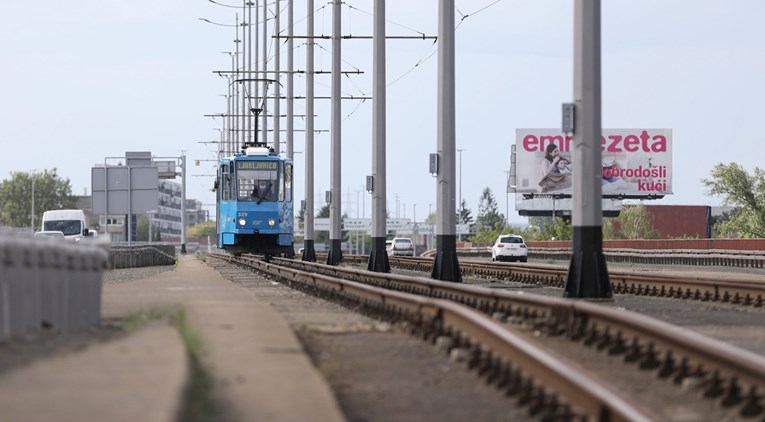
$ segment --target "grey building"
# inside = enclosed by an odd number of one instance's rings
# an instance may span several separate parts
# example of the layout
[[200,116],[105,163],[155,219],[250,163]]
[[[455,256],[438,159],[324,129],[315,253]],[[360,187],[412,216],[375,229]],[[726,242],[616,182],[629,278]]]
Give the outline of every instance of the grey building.
[[[158,182],[158,204],[156,212],[146,214],[152,224],[152,230],[159,230],[162,241],[179,242],[181,238],[182,221],[181,216],[181,183],[161,178]],[[107,220],[105,215],[92,215],[92,196],[78,196],[77,207],[83,210],[88,218],[90,228],[98,231],[99,235],[103,235]],[[209,212],[203,209],[201,201],[186,198],[186,223],[187,227],[209,221]],[[127,215],[108,215],[108,231],[112,241],[116,242],[127,241]],[[135,233],[137,219],[134,214],[132,223],[133,233]]]

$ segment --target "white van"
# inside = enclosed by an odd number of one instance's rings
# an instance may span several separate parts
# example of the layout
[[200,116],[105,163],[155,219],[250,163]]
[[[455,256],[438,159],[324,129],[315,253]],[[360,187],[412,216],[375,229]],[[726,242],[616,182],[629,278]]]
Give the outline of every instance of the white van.
[[59,231],[63,233],[66,239],[77,241],[86,236],[92,236],[88,228],[88,223],[84,211],[76,209],[70,209],[66,210],[50,210],[43,213],[41,231]]

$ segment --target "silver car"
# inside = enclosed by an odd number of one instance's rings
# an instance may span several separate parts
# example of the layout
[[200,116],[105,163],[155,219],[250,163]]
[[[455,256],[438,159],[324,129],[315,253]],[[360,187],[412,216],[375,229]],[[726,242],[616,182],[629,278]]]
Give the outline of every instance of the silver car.
[[390,251],[393,256],[414,256],[414,246],[412,242],[409,238],[393,238]]
[[60,231],[39,231],[34,234],[35,239],[36,238],[41,238],[58,239],[65,240],[65,235]]

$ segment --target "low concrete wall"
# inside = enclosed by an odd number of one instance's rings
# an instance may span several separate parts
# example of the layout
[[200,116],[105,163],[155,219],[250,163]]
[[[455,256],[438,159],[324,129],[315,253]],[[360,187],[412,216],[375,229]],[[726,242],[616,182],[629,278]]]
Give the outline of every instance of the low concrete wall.
[[16,335],[37,331],[44,327],[58,331],[63,331],[100,322],[101,314],[101,291],[103,271],[107,267],[108,252],[102,248],[86,242],[79,243],[57,240],[33,238],[28,236],[0,235],[0,340]]

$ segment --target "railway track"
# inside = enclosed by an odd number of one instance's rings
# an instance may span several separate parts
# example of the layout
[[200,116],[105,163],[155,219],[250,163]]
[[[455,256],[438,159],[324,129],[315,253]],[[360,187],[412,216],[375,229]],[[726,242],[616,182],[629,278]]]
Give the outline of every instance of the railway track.
[[[641,420],[646,415],[592,380],[585,381],[587,376],[559,362],[530,342],[512,334],[508,326],[525,325],[534,327],[534,331],[588,345],[637,364],[642,369],[656,371],[661,378],[668,378],[679,384],[692,380],[703,387],[705,397],[718,400],[727,408],[735,408],[744,416],[762,415],[763,409],[761,402],[765,386],[765,358],[643,316],[586,302],[499,291],[417,277],[378,273],[293,260],[273,259],[270,264],[251,257],[242,257],[236,262],[256,268],[302,290],[341,301],[392,321],[407,321],[413,332],[433,341],[446,338],[456,348],[468,351],[470,364],[492,382],[512,393],[519,394],[532,411],[552,417],[558,417],[612,415],[602,420]],[[598,386],[595,391],[583,389],[582,384]],[[577,374],[576,380],[569,376]]]
[[[648,274],[644,272],[616,270],[610,269],[609,274],[614,293],[712,302],[730,303],[736,305],[761,308],[765,305],[765,279],[761,281],[743,279],[736,279],[733,275],[724,278],[715,276]],[[470,277],[495,281],[503,281],[523,283],[563,288],[566,280],[567,267],[558,265],[493,263],[468,260],[460,260],[460,269],[464,278]],[[391,267],[403,270],[428,273],[432,270],[433,260],[429,258],[413,258],[389,257]],[[344,262],[358,265],[367,263],[365,256],[344,256]]]

